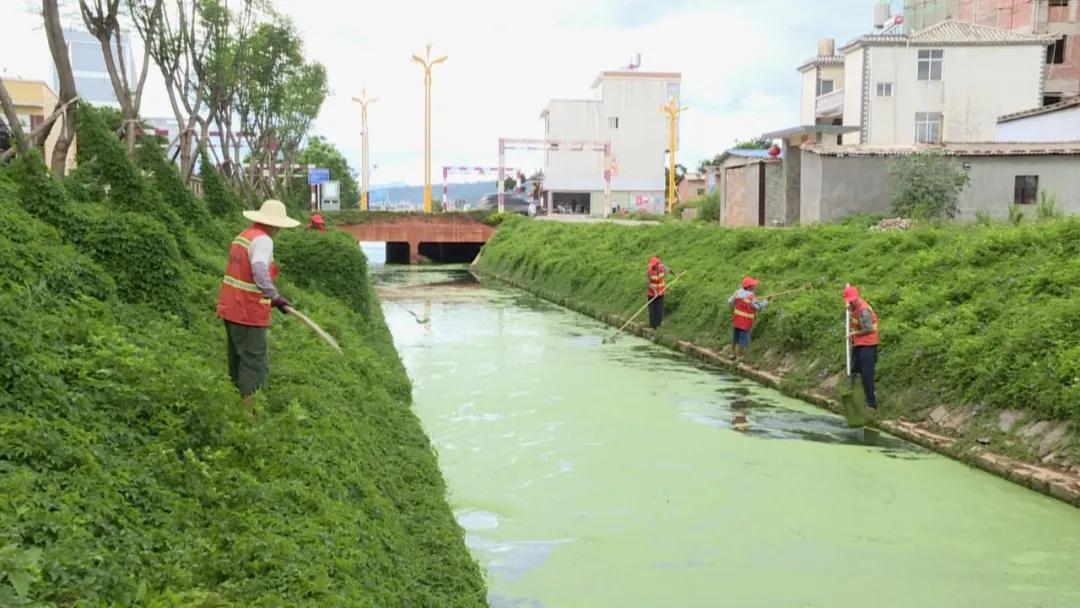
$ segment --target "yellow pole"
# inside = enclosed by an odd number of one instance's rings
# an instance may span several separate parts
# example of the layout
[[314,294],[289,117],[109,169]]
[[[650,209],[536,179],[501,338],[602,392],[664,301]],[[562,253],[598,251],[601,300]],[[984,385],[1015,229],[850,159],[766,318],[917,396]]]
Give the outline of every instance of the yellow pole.
[[368,115],[368,104],[376,102],[379,98],[367,98],[366,87],[362,89],[361,98],[353,97],[352,100],[361,106],[362,129],[361,168],[361,211],[368,211],[369,171],[369,146]]
[[661,111],[667,113],[669,120],[669,157],[668,180],[668,203],[667,207],[669,216],[673,211],[676,197],[676,181],[675,177],[676,155],[676,143],[677,123],[678,117],[682,112],[687,110],[687,107],[679,107],[672,96],[665,105],[661,107]]
[[431,111],[431,99],[430,95],[431,79],[431,70],[433,66],[447,60],[447,55],[431,60],[431,46],[429,42],[426,46],[426,54],[423,59],[417,55],[412,55],[412,61],[422,65],[425,72],[425,134],[424,179],[424,213],[432,213],[430,165],[431,153],[430,149]]

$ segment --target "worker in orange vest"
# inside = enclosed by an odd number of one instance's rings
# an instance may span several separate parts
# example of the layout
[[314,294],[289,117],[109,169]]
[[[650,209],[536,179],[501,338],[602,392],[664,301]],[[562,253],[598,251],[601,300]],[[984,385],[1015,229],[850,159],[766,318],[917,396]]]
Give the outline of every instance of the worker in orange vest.
[[280,294],[274,283],[278,270],[273,261],[273,237],[280,228],[292,228],[300,225],[299,221],[289,218],[284,203],[271,199],[265,201],[258,211],[244,211],[242,215],[255,223],[233,239],[217,306],[217,316],[225,321],[227,340],[227,354],[230,377],[242,396],[247,416],[254,417],[253,394],[266,386],[269,368],[267,333],[273,307],[286,314],[290,302]]
[[868,303],[860,297],[858,289],[853,286],[844,288],[843,297],[851,312],[850,324],[848,335],[852,349],[852,365],[850,381],[853,386],[855,373],[860,375],[868,407],[876,409],[877,405],[874,389],[877,348],[879,343],[878,320],[876,313]]
[[756,279],[750,276],[745,276],[742,280],[741,287],[727,300],[732,309],[732,316],[733,334],[731,358],[737,361],[740,356],[744,354],[746,349],[750,344],[752,329],[757,313],[768,305],[768,300],[758,300],[755,293],[756,288],[759,283]]
[[648,282],[647,293],[649,313],[649,325],[655,331],[661,326],[663,318],[664,302],[664,297],[666,290],[666,284],[665,280],[666,270],[664,265],[658,256],[652,256],[648,262],[647,273]]
[[321,214],[316,213],[311,216],[311,223],[307,226],[307,230],[317,230],[320,232],[325,232],[325,224]]

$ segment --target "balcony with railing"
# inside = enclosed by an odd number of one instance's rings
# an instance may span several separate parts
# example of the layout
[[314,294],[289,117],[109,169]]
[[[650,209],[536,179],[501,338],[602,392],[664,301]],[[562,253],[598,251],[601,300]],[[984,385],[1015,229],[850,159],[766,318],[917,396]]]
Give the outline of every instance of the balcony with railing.
[[839,116],[843,115],[844,97],[844,89],[837,89],[817,97],[815,102],[816,114],[817,118]]

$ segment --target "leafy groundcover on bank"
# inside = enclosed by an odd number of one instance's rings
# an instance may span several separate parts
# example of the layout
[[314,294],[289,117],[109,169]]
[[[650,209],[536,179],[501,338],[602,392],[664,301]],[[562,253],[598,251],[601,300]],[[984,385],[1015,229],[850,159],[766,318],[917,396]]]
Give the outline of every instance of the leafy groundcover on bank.
[[745,273],[761,279],[761,296],[812,283],[814,289],[778,299],[758,318],[748,362],[767,369],[783,369],[792,388],[830,387],[844,368],[844,309],[841,293],[846,281],[858,286],[880,316],[882,341],[878,371],[879,398],[889,414],[918,414],[937,404],[977,405],[984,409],[1017,408],[1044,418],[1080,422],[1080,223],[1080,217],[1017,225],[928,225],[905,231],[874,233],[859,225],[832,225],[783,229],[728,229],[701,223],[670,222],[655,226],[577,225],[510,218],[481,252],[481,269],[539,289],[555,297],[573,299],[600,313],[629,314],[645,301],[645,266],[650,255],[660,255],[672,269],[689,273],[668,293],[663,333],[712,347],[730,343],[730,309],[726,302]]
[[[22,158],[0,171],[0,453],[0,606],[483,606],[485,586],[444,498],[445,488],[430,445],[410,407],[411,388],[385,327],[360,249],[344,234],[283,233],[277,244],[284,294],[339,339],[346,356],[337,356],[299,323],[275,312],[271,334],[271,388],[259,397],[257,423],[248,424],[226,373],[223,326],[213,313],[229,240],[244,223],[236,218],[215,219],[200,200],[185,193],[173,166],[148,142],[131,165],[115,137],[83,131],[101,127],[85,109],[81,114],[79,170],[61,184],[50,177],[39,158]],[[310,264],[311,255],[335,264]]]

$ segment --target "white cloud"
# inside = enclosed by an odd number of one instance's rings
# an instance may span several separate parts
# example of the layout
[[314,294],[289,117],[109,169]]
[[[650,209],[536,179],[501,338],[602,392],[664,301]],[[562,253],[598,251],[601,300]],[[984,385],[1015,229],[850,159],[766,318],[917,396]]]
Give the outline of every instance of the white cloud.
[[[589,86],[599,71],[623,66],[633,53],[642,53],[643,70],[680,71],[683,75],[682,101],[692,109],[682,118],[680,162],[692,167],[700,159],[714,155],[735,141],[795,124],[799,116],[798,79],[794,67],[814,52],[815,37],[852,34],[870,17],[862,0],[805,3],[788,0],[720,0],[659,3],[631,0],[526,2],[522,0],[403,1],[375,4],[341,0],[277,0],[278,9],[292,17],[303,33],[308,57],[326,65],[333,94],[326,101],[314,130],[339,145],[354,166],[359,166],[360,132],[359,107],[350,100],[363,87],[381,99],[369,108],[372,163],[379,165],[372,181],[422,182],[423,136],[423,76],[421,67],[409,61],[430,39],[434,55],[450,55],[447,63],[435,67],[432,94],[432,179],[439,183],[443,164],[495,165],[498,136],[541,137],[540,111],[550,98],[591,97]],[[14,69],[51,81],[48,50],[36,16],[6,6],[0,10],[11,34],[0,41],[0,70],[9,59]],[[167,100],[156,78],[149,85],[143,113],[169,115]],[[507,162],[535,169],[541,160],[536,154],[514,153]]]

